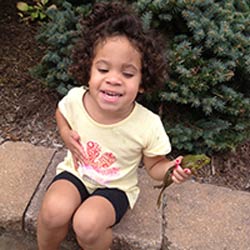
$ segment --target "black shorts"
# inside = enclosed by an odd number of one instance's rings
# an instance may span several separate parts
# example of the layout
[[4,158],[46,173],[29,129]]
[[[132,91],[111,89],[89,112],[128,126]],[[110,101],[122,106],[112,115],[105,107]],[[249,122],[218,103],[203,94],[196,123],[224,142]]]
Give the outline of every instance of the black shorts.
[[91,196],[98,195],[103,197],[110,201],[113,206],[115,210],[116,216],[116,220],[114,225],[120,222],[120,221],[126,212],[129,206],[129,202],[125,192],[116,188],[99,188],[97,189],[91,194],[88,192],[85,186],[77,177],[70,173],[65,171],[55,176],[51,183],[52,183],[58,180],[62,180],[62,179],[70,181],[71,183],[75,185],[79,192],[81,197],[81,201],[84,202],[87,198]]

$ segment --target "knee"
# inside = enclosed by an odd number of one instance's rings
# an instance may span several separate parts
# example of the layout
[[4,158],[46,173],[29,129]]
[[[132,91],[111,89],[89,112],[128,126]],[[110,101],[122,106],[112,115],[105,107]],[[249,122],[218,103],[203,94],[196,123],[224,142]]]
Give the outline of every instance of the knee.
[[43,202],[39,215],[39,220],[48,228],[55,228],[60,227],[68,223],[71,217],[68,213],[66,208],[55,199],[48,199]]
[[97,221],[94,217],[88,216],[80,216],[76,213],[73,219],[73,229],[76,235],[77,240],[81,243],[88,245],[91,245],[95,243],[100,236],[102,231],[100,226],[98,225]]

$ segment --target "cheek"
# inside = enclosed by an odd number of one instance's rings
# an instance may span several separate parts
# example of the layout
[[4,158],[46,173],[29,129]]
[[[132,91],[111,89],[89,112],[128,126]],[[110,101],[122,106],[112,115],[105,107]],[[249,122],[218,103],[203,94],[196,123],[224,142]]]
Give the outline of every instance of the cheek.
[[89,84],[96,84],[99,80],[100,82],[100,76],[96,70],[92,69],[90,72],[89,80]]
[[90,84],[93,80],[93,76],[94,76],[93,72],[92,68],[90,71],[88,85],[90,85]]
[[134,82],[133,84],[132,82],[129,92],[130,92],[132,96],[136,97],[137,95],[140,91],[140,84],[138,82]]

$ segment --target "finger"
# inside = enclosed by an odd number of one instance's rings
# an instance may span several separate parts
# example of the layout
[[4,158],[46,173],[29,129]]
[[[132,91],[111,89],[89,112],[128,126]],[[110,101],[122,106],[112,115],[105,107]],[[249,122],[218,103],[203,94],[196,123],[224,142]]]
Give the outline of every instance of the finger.
[[68,146],[68,148],[72,153],[73,154],[79,158],[82,158],[84,153],[84,151],[83,147],[80,142],[81,141],[77,141],[71,137],[70,138],[70,139],[67,146]]
[[180,165],[181,162],[183,158],[183,156],[178,156],[175,160],[175,164],[176,166]]
[[186,168],[185,167],[184,172],[185,174],[189,176],[193,175],[192,174],[192,171],[190,169]]
[[82,155],[84,155],[84,153],[85,151],[83,146],[79,140],[79,148]]
[[71,132],[71,136],[75,141],[79,142],[80,141],[80,137],[78,133],[77,132],[72,130]]
[[182,182],[188,178],[189,178],[190,174],[189,171],[191,170],[187,169],[183,170],[180,166],[177,166],[174,170],[173,174],[175,178],[178,182]]
[[75,157],[72,157],[73,159],[74,166],[77,170],[78,166],[78,162]]
[[84,148],[81,142],[80,141],[80,137],[78,136],[76,136],[73,141],[72,143],[76,150],[76,152],[78,156],[78,158],[82,161],[84,160],[83,155],[84,157],[84,152],[85,152]]
[[180,164],[183,157],[181,156],[177,157],[177,158],[170,161],[169,163],[169,167],[175,167],[179,165]]
[[84,161],[84,150],[81,145],[76,145],[76,154],[78,159],[82,164]]
[[84,158],[81,152],[79,152],[79,151],[76,147],[72,153],[73,158],[74,157],[77,162],[83,163],[84,162]]
[[172,175],[172,180],[177,183],[178,183],[182,182],[184,178],[183,179],[183,175],[182,177],[178,172],[174,172]]
[[176,177],[173,173],[172,176],[172,178],[173,182],[178,184],[182,182],[177,178]]

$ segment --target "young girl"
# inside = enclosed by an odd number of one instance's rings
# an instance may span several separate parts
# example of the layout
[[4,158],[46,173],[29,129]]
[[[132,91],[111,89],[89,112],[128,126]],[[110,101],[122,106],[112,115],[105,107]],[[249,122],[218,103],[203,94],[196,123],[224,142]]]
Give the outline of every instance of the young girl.
[[[57,250],[67,233],[71,221],[78,242],[82,250],[108,250],[112,243],[112,226],[119,222],[129,207],[133,208],[139,194],[139,188],[137,182],[137,169],[142,159],[146,170],[152,178],[161,181],[169,168],[181,162],[182,156],[170,162],[165,156],[171,149],[170,143],[159,117],[135,101],[138,94],[156,88],[164,81],[166,74],[163,48],[155,35],[144,31],[139,18],[127,7],[119,3],[110,2],[96,4],[90,14],[83,22],[82,35],[73,52],[74,63],[71,68],[72,73],[80,83],[89,87],[75,87],[60,101],[56,113],[56,118],[60,134],[69,150],[67,155],[63,162],[58,165],[57,173],[45,196],[38,219],[38,240],[39,250]],[[174,171],[172,178],[175,183],[180,183],[186,180],[191,174],[189,170],[177,166]]]

